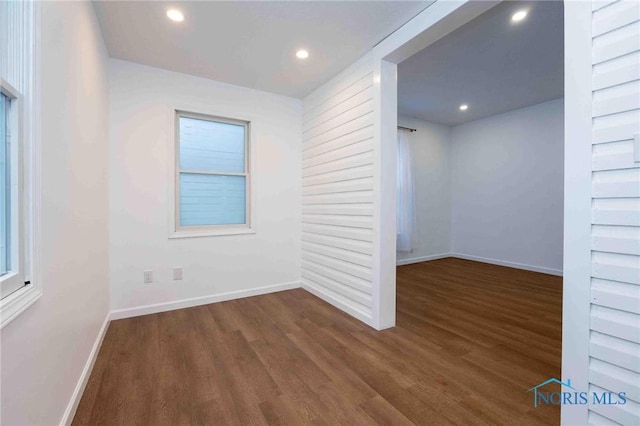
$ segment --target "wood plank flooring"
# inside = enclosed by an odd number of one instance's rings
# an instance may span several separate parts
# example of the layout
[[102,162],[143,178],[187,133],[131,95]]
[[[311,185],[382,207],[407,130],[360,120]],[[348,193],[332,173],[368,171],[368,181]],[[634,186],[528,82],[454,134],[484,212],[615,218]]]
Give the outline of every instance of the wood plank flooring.
[[327,425],[536,425],[559,424],[559,408],[548,406],[533,408],[533,396],[526,390],[551,377],[560,377],[562,283],[559,277],[456,259],[446,259],[398,267],[397,302],[397,327],[379,333],[301,289],[112,322],[72,424],[77,425],[300,425],[304,424]]

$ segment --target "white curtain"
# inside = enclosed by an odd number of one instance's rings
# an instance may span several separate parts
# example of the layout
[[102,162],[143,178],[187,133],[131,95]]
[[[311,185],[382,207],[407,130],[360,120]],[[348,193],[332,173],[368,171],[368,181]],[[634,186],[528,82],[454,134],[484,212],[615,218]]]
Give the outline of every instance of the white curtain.
[[398,130],[397,171],[397,251],[402,252],[410,252],[413,250],[415,222],[414,186],[411,156],[411,149],[408,137],[408,131],[400,129]]

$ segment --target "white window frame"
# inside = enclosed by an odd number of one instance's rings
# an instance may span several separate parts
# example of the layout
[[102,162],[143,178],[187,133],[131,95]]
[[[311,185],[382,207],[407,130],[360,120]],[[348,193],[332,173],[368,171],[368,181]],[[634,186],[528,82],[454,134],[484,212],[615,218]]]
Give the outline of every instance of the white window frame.
[[[25,249],[23,193],[23,181],[22,174],[23,170],[22,129],[22,97],[20,93],[5,81],[0,79],[0,92],[8,98],[10,104],[7,131],[9,135],[9,149],[7,161],[10,168],[10,224],[6,232],[11,236],[10,245],[6,250],[10,252],[10,260],[9,271],[4,275],[0,276],[0,299],[4,299],[25,286],[26,277],[25,273],[24,262],[26,256]],[[3,145],[7,142],[2,140]]]
[[[253,171],[253,160],[254,156],[252,152],[253,144],[252,132],[253,128],[252,120],[244,118],[229,118],[221,115],[198,112],[192,112],[188,109],[174,108],[172,112],[172,144],[173,168],[170,188],[173,201],[173,208],[170,215],[170,233],[169,238],[181,238],[250,234],[256,233],[253,223],[253,213],[255,209]],[[184,226],[180,224],[180,173],[189,173],[217,175],[245,176],[245,224],[233,224],[190,226]],[[220,172],[184,169],[180,169],[180,136],[179,117],[191,118],[210,121],[245,126],[245,169],[243,173]]]
[[0,298],[0,329],[6,326],[36,302],[43,295],[40,262],[41,209],[40,148],[40,24],[41,6],[40,2],[12,3],[16,9],[7,14],[1,13],[2,23],[10,24],[7,28],[21,28],[22,32],[14,38],[12,33],[0,28],[1,36],[6,37],[4,46],[8,49],[2,52],[4,62],[0,70],[3,74],[0,80],[0,90],[13,99],[11,108],[14,122],[11,130],[12,144],[19,147],[17,163],[20,167],[19,173],[21,179],[18,186],[21,198],[19,202],[20,208],[19,216],[20,227],[19,232],[21,244],[18,250],[20,258],[19,274],[24,285],[4,298]]

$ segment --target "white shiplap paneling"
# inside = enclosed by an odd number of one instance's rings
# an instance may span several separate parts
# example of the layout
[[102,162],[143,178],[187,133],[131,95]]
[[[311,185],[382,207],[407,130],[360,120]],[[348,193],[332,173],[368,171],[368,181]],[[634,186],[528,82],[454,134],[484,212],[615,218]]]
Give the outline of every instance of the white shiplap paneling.
[[613,3],[594,2],[592,27],[593,45],[593,87],[592,216],[591,297],[589,382],[591,391],[626,392],[627,403],[623,405],[592,404],[589,408],[589,423],[596,425],[619,424],[640,424],[640,163],[634,162],[633,136],[640,133],[640,3],[633,0],[620,0]]
[[[600,426],[612,425],[634,426],[638,424],[637,420],[640,409],[640,404],[628,398],[625,405],[615,405],[595,404],[590,407],[589,418],[589,424]],[[588,388],[590,394],[594,392],[601,394],[610,390],[603,388],[596,385],[592,385]],[[594,419],[593,414],[597,415]]]
[[371,56],[367,56],[304,99],[302,194],[302,287],[370,325],[372,321],[372,301],[374,166],[373,139],[373,64]]

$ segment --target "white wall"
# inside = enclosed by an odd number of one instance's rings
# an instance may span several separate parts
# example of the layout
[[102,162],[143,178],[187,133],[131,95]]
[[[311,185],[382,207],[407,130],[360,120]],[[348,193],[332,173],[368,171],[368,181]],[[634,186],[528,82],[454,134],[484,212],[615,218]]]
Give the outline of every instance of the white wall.
[[563,227],[563,132],[564,127],[563,100],[559,99],[457,126],[452,129],[452,253],[482,260],[492,260],[551,273],[560,273],[562,269]]
[[374,173],[373,118],[373,77],[370,56],[366,56],[304,99],[304,120],[302,173],[303,177],[302,218],[302,284],[305,289],[365,322],[374,326],[372,313],[373,303],[372,273],[373,261],[373,177]]
[[42,160],[42,206],[41,267],[43,296],[2,330],[2,354],[1,382],[2,394],[1,423],[5,425],[52,425],[60,422],[101,327],[109,311],[108,268],[108,112],[107,55],[91,2],[58,3],[42,2],[41,52],[42,102],[41,154]]
[[[566,349],[571,355],[575,350],[566,347],[572,344],[590,351],[588,360],[582,353],[577,368],[588,367],[588,371],[576,371],[576,367],[568,367],[566,373],[577,372],[580,378],[588,378],[589,390],[600,392],[611,389],[626,393],[627,403],[623,405],[592,404],[588,406],[588,420],[590,424],[609,424],[640,425],[640,162],[634,159],[633,137],[640,134],[640,9],[640,3],[633,0],[622,0],[609,5],[593,2],[592,20],[586,24],[591,30],[591,67],[585,67],[584,77],[592,76],[591,85],[580,79],[575,80],[585,95],[592,95],[584,100],[590,107],[591,121],[585,115],[585,124],[590,124],[591,134],[581,138],[574,137],[574,152],[584,154],[585,161],[579,166],[570,164],[571,170],[585,176],[584,185],[572,189],[580,194],[590,194],[591,200],[584,200],[584,204],[591,204],[591,226],[584,222],[584,231],[590,231],[590,252],[579,252],[589,264],[580,265],[591,275],[589,285],[586,279],[574,283],[581,288],[570,287],[565,290],[572,303],[582,303],[578,308],[570,307],[570,313],[590,313],[590,320],[583,320],[576,328],[573,335],[565,333]],[[591,151],[591,159],[585,157]],[[584,323],[590,330],[581,327]],[[574,274],[572,278],[583,278]]]
[[[267,286],[281,286],[262,290],[266,291],[300,285],[300,207],[302,108],[299,100],[117,60],[110,60],[111,109],[110,114],[110,261],[112,309],[117,310],[157,304],[170,304],[158,309],[183,306],[174,302],[198,298],[200,303],[208,303],[221,298],[235,296]],[[254,224],[257,230],[256,234],[175,239],[169,239],[169,216],[172,206],[168,185],[173,175],[173,164],[170,160],[174,133],[172,108],[229,117],[250,118],[254,137],[251,142],[255,148],[255,187]],[[172,267],[184,267],[184,280],[172,281]],[[153,284],[143,284],[143,270],[154,270]]]
[[[438,1],[417,15],[344,71],[316,90],[304,100],[306,106],[322,99],[348,103],[346,98],[340,99],[339,92],[348,88],[357,81],[352,79],[354,73],[362,69],[372,73],[372,105],[366,116],[372,131],[373,167],[369,186],[361,190],[367,203],[373,204],[368,216],[372,233],[370,248],[372,265],[367,273],[365,288],[372,294],[371,309],[359,313],[346,305],[328,292],[315,292],[347,312],[359,318],[367,318],[367,311],[372,315],[364,321],[378,329],[383,329],[395,325],[396,303],[395,283],[396,259],[395,243],[396,237],[396,204],[388,200],[395,200],[397,100],[397,63],[419,51],[458,26],[472,19],[495,4],[491,2],[473,2],[464,0],[453,2]],[[343,128],[336,133],[346,136]]]
[[450,252],[451,236],[451,179],[450,166],[451,130],[449,126],[408,117],[398,117],[398,124],[405,127],[414,128],[418,131],[406,134],[412,149],[412,164],[413,168],[416,215],[416,226],[414,242],[414,249],[411,253],[397,252],[397,263],[401,264],[416,261],[426,260],[433,256],[446,255]]

